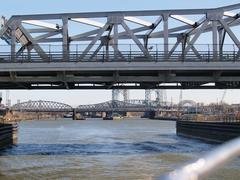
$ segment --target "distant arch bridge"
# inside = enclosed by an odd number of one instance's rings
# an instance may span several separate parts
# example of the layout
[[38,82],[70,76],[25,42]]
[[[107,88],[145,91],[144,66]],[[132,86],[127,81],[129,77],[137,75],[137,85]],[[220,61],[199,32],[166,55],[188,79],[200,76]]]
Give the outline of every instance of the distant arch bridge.
[[16,104],[11,107],[11,110],[15,111],[28,112],[69,112],[73,111],[73,109],[70,105],[58,102],[48,101],[39,100],[37,101],[29,101]]
[[193,107],[197,106],[197,103],[195,101],[191,100],[184,100],[180,102],[179,105],[183,107]]

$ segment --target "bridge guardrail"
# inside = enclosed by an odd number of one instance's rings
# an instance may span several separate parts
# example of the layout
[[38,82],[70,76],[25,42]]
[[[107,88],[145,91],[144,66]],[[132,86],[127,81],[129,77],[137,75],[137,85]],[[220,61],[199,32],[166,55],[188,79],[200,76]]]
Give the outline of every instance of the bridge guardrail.
[[235,54],[229,52],[223,53],[223,55],[214,56],[212,52],[209,54],[206,52],[199,53],[199,57],[193,54],[184,55],[180,52],[169,57],[166,57],[163,52],[154,52],[149,55],[151,56],[145,56],[139,52],[126,52],[120,56],[121,55],[116,56],[113,54],[107,55],[102,53],[97,55],[93,58],[91,57],[94,52],[91,54],[86,54],[84,58],[80,60],[81,53],[71,52],[68,59],[64,59],[64,54],[58,53],[54,53],[48,54],[48,59],[43,59],[39,57],[36,53],[27,54],[23,54],[19,56],[14,57],[7,53],[0,53],[0,63],[25,63],[56,62],[149,62],[153,61],[158,62],[182,62],[186,61],[187,62],[208,62],[212,61],[216,62],[231,61],[240,61],[240,57],[237,53]]
[[[127,44],[118,44],[118,47],[122,47],[122,50],[118,52],[115,52],[111,49],[107,51],[103,49],[97,52],[95,51],[90,51],[84,55],[84,51],[85,44],[76,44],[70,45],[70,49],[66,60],[66,54],[64,54],[62,50],[63,46],[57,45],[51,45],[43,44],[42,47],[45,51],[47,58],[43,59],[35,52],[23,52],[12,55],[10,50],[10,46],[6,45],[0,45],[0,63],[17,62],[27,63],[42,62],[60,62],[70,62],[68,61],[77,62],[110,62],[114,61],[123,62],[127,61],[130,62],[158,61],[210,61],[240,61],[240,54],[236,45],[229,44],[225,44],[221,51],[214,51],[211,49],[212,45],[210,44],[194,44],[194,47],[198,47],[198,51],[190,51],[185,54],[183,49],[179,49],[172,51],[165,52],[162,48],[166,45],[160,44],[149,44],[147,49],[147,54],[145,54],[141,51],[137,49],[137,45]],[[170,48],[174,45],[168,44],[169,48]]]

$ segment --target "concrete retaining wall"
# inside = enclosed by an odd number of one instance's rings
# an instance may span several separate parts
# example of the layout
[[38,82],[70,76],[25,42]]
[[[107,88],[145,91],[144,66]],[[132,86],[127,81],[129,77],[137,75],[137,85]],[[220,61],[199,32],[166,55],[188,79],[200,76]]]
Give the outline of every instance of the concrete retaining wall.
[[240,136],[240,122],[230,122],[232,123],[224,122],[203,122],[183,121],[177,121],[176,126],[177,131],[177,135],[182,136],[200,139],[203,140],[217,143],[221,143],[235,138]]
[[0,124],[0,149],[1,149],[14,144],[17,142],[17,125],[15,124]]

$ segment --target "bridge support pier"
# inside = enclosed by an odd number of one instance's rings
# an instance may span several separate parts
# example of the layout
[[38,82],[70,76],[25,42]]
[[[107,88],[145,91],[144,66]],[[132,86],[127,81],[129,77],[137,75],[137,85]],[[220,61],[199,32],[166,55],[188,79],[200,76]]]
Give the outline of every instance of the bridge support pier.
[[122,117],[126,117],[127,116],[127,112],[116,112],[118,111],[114,112],[110,111],[112,112],[105,112],[105,117],[112,117],[114,113],[115,114],[118,114],[122,116]]
[[145,112],[142,118],[145,118],[154,119],[156,115],[156,111],[148,111],[146,112]]
[[111,117],[113,113],[111,112],[106,112],[105,115],[105,117]]
[[72,119],[75,120],[76,120],[76,109],[74,107],[72,114]]

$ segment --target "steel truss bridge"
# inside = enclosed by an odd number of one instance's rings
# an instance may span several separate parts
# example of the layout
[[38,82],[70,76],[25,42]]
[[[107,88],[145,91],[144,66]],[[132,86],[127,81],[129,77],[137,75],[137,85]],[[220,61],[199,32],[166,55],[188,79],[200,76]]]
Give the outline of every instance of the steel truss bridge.
[[[79,113],[88,112],[141,112],[154,111],[167,109],[170,107],[167,105],[159,105],[157,101],[149,101],[151,102],[144,100],[129,100],[125,101],[113,100],[101,103],[96,104],[84,105],[80,105],[76,108],[74,108],[70,105],[58,102],[48,101],[39,100],[37,101],[29,101],[16,104],[11,107],[11,110],[15,111],[26,112],[72,112],[74,111]],[[189,106],[193,107],[196,106],[196,102],[189,100],[185,100],[181,102],[180,101],[179,105],[184,106]]]
[[38,100],[40,101],[29,101],[16,104],[11,107],[11,110],[15,111],[26,112],[72,112],[74,111],[79,113],[88,112],[137,112],[156,111],[159,107],[159,105],[154,101],[146,103],[146,101],[142,100],[129,100],[126,102],[115,100],[113,100],[97,104],[87,105],[80,105],[76,108],[74,108],[69,105],[63,103],[48,101]]
[[12,16],[9,20],[2,18],[0,36],[8,45],[0,47],[0,89],[6,89],[132,89],[156,89],[160,88],[173,89],[179,88],[183,89],[190,88],[206,89],[213,88],[240,88],[240,39],[239,35],[240,19],[240,4],[211,9],[191,9],[140,11],[96,12],[86,13],[44,14],[32,15],[20,15]]
[[69,105],[62,103],[50,101],[37,100],[39,101],[29,101],[16,104],[11,107],[11,110],[15,111],[26,112],[72,112],[73,110],[73,108]]
[[141,100],[129,100],[125,102],[123,101],[113,100],[102,103],[89,105],[80,105],[76,108],[76,112],[142,112],[153,111],[157,111],[158,107],[156,106],[158,105],[153,102],[148,104],[147,105],[145,101]]

